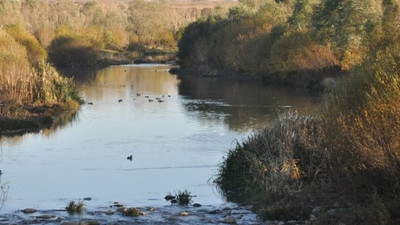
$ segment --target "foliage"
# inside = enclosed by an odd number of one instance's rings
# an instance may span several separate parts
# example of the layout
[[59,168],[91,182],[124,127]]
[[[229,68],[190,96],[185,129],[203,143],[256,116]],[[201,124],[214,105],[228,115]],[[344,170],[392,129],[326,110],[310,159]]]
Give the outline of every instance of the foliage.
[[74,214],[79,214],[83,213],[83,212],[85,208],[84,202],[82,201],[81,201],[77,203],[74,201],[70,201],[65,208],[69,214],[73,215]]
[[399,81],[400,69],[399,61],[400,53],[400,45],[394,43],[378,51],[366,62],[351,73],[349,77],[341,82],[337,88],[327,94],[326,106],[322,113],[324,117],[324,127],[326,127],[328,136],[330,165],[335,180],[346,183],[354,188],[362,188],[371,191],[376,188],[381,192],[398,192],[400,181],[399,167],[400,163],[399,141],[400,129],[400,114],[399,110],[400,94],[400,85]]
[[[31,44],[20,44],[10,35],[0,29],[0,47],[2,50],[0,53],[0,90],[2,102],[7,103],[29,104],[31,103],[48,104],[72,102],[73,101],[78,102],[82,101],[75,85],[72,80],[66,78],[62,78],[54,68],[45,62],[36,54],[30,52],[35,51]],[[30,56],[34,56],[37,60],[34,66],[30,63]],[[30,43],[38,44],[37,40],[29,42]],[[27,40],[35,37],[27,35]]]
[[59,66],[82,65],[95,65],[97,62],[97,56],[94,45],[95,41],[91,42],[90,39],[84,37],[74,33],[75,32],[70,33],[58,35],[51,43],[49,47],[49,60],[55,64]]
[[6,26],[5,31],[13,37],[17,42],[25,47],[28,55],[28,61],[32,64],[30,65],[36,66],[40,63],[44,62],[47,58],[47,52],[35,37],[35,36],[31,34],[24,29],[21,24],[12,24],[14,25],[10,25]]
[[323,143],[320,124],[318,120],[312,117],[306,116],[301,116],[294,112],[288,112],[279,116],[270,126],[259,132],[251,136],[243,143],[238,143],[235,149],[229,151],[227,157],[222,163],[219,168],[219,172],[215,181],[224,191],[233,191],[235,196],[243,199],[256,193],[268,193],[275,194],[291,192],[300,188],[304,181],[312,182],[322,173],[326,172],[324,156],[320,150]]

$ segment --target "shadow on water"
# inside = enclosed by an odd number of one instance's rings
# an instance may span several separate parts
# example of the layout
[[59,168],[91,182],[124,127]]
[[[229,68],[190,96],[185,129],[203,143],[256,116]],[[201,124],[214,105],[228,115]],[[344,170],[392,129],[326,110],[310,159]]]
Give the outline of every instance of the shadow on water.
[[293,108],[301,113],[314,113],[317,104],[321,101],[318,94],[313,95],[307,91],[303,90],[290,88],[269,86],[252,81],[241,81],[216,78],[208,78],[185,75],[179,76],[180,81],[179,88],[179,94],[191,100],[185,103],[185,109],[190,112],[198,112],[199,119],[204,120],[222,120],[230,129],[240,132],[244,132],[250,129],[258,129],[264,127],[270,121],[274,114],[279,113],[280,111]]
[[64,113],[58,117],[55,121],[47,126],[32,130],[24,130],[20,132],[16,132],[8,134],[4,134],[0,135],[0,143],[16,144],[22,141],[23,141],[23,137],[28,133],[35,134],[40,134],[44,136],[45,137],[49,137],[68,126],[73,126],[74,122],[78,121],[79,119],[79,110],[77,111]]

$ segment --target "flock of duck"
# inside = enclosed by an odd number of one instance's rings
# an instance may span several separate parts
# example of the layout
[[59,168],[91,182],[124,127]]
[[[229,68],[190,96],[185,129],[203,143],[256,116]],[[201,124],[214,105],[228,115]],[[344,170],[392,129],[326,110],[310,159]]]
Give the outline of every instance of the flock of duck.
[[[150,98],[150,96],[148,95],[143,96],[149,101],[147,102],[152,102],[157,101],[159,103],[163,103],[165,102],[164,98],[168,97],[169,98],[172,96],[170,95],[161,95],[160,97],[156,97],[155,100]],[[140,93],[136,93],[136,96],[139,97],[142,95]],[[92,105],[95,103],[91,102],[87,102],[88,105]],[[123,102],[123,99],[119,99],[118,101],[119,103]],[[135,101],[136,99],[137,98],[132,99]]]
[[[162,97],[156,97],[155,100],[150,98],[150,96],[148,95],[143,96],[147,99],[148,99],[148,102],[152,102],[156,101],[160,103],[166,102],[164,101],[165,95],[160,96]],[[136,93],[136,96],[139,97],[142,95],[140,93]],[[123,99],[119,99],[118,101],[119,103],[123,102]],[[171,97],[171,95],[167,95],[167,97]],[[136,99],[134,98],[133,100],[135,101]]]

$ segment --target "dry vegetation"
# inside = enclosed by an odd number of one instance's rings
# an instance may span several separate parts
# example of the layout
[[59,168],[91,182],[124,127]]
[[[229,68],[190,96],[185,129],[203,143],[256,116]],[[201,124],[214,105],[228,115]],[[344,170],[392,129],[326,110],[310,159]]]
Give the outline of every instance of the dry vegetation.
[[[283,25],[276,25],[271,31],[277,49],[268,59],[278,54],[281,59],[272,63],[284,63],[286,58],[289,66],[313,64],[306,61],[320,55],[327,56],[326,52],[333,49],[334,54],[326,58],[317,57],[324,61],[329,58],[343,70],[350,72],[340,80],[331,83],[324,94],[323,106],[315,116],[300,116],[293,112],[279,116],[268,128],[255,134],[229,152],[227,157],[221,165],[216,181],[225,192],[234,194],[230,197],[257,204],[262,218],[268,220],[296,220],[300,223],[317,224],[400,224],[400,215],[398,210],[400,199],[400,114],[399,108],[400,96],[400,15],[398,1],[343,1],[327,0],[314,5],[315,13],[307,6],[308,13],[301,13],[302,17],[290,17]],[[307,40],[297,34],[303,28],[296,22],[300,18],[304,21],[306,15],[313,18]],[[317,48],[313,52],[314,56],[309,59],[309,47],[305,48],[302,42],[293,41],[293,39],[325,46]],[[315,1],[295,1],[295,11],[300,6]],[[298,24],[294,32],[290,26],[294,24]],[[298,53],[291,56],[286,54],[293,51]],[[277,68],[286,69],[282,64]]]

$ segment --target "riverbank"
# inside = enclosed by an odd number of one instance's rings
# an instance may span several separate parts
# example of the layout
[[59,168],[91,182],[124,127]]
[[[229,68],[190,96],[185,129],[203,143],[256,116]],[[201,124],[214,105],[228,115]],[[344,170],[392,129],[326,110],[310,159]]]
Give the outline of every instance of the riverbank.
[[68,103],[52,104],[10,104],[4,103],[0,104],[0,135],[11,135],[22,134],[28,132],[35,132],[40,130],[44,128],[50,128],[59,125],[65,124],[79,109],[81,103],[75,102],[66,102]]
[[340,68],[335,67],[318,70],[302,71],[295,71],[281,75],[283,74],[278,75],[254,74],[242,72],[234,71],[220,70],[209,68],[198,67],[194,68],[189,68],[175,67],[170,70],[171,73],[181,75],[183,74],[188,75],[216,78],[227,79],[232,79],[242,81],[259,81],[266,85],[276,85],[304,89],[314,91],[322,91],[326,88],[336,84],[340,78],[346,76],[348,72],[339,70]]

